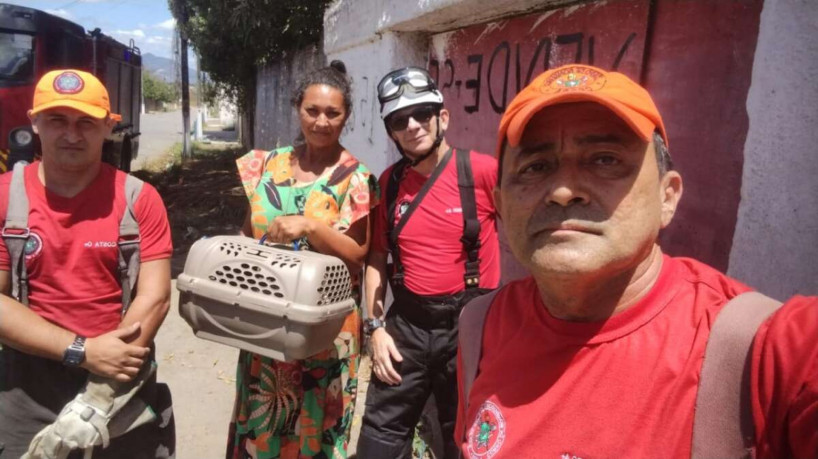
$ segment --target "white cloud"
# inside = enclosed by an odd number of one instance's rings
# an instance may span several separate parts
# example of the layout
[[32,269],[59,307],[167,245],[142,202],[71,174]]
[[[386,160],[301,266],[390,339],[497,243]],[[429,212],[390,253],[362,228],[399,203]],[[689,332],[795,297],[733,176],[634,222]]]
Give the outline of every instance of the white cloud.
[[61,17],[67,19],[71,19],[74,17],[71,13],[64,9],[46,9],[45,11],[50,14]]
[[170,44],[171,42],[171,38],[163,36],[151,36],[146,39],[145,43],[150,44],[163,44],[161,43]]
[[176,27],[176,22],[174,18],[171,18],[155,25],[154,26],[155,28],[159,28],[167,30],[172,30]]
[[146,34],[140,29],[133,30],[114,30],[113,34],[121,36],[132,38],[145,38]]

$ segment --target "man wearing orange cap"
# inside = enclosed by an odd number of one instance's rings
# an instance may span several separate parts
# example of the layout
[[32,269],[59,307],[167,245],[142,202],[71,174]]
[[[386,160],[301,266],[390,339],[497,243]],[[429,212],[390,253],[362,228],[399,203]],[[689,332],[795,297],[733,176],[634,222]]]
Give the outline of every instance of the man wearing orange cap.
[[494,196],[514,257],[530,271],[530,277],[507,284],[492,297],[482,297],[466,307],[462,317],[458,366],[460,401],[456,434],[465,458],[742,457],[751,449],[757,457],[818,457],[818,298],[795,297],[783,305],[751,291],[748,287],[695,260],[665,256],[657,243],[658,232],[670,224],[682,194],[682,176],[672,168],[663,121],[648,92],[624,75],[578,64],[544,72],[514,98],[501,121],[497,151],[501,169]]
[[[120,388],[136,377],[149,357],[151,343],[169,308],[171,237],[164,205],[155,189],[102,162],[102,144],[120,117],[111,113],[107,90],[95,76],[79,70],[60,70],[47,73],[38,83],[29,117],[42,145],[42,160],[26,166],[22,164],[0,178],[0,220],[5,222],[0,245],[0,357],[0,443],[6,447],[0,457],[20,458],[36,433],[54,421],[61,409],[74,399],[92,375],[121,383]],[[174,451],[157,446],[162,419],[111,441],[110,446],[94,457],[140,457],[152,457],[157,448],[164,450],[155,457],[166,457]],[[157,387],[154,380],[144,386],[145,401],[153,407]]]

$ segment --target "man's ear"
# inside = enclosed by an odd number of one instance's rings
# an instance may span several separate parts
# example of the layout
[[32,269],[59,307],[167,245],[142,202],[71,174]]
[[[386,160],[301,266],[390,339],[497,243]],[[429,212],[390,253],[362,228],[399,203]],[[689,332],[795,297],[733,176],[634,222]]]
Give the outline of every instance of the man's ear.
[[109,136],[112,132],[117,123],[118,122],[109,116],[106,120],[106,129],[108,130],[108,134]]
[[450,113],[447,109],[443,108],[440,112],[439,116],[440,124],[440,129],[444,132],[448,130],[448,126],[450,117]]
[[676,171],[672,170],[665,173],[661,180],[660,199],[662,200],[661,227],[666,228],[671,222],[683,193],[683,183],[681,175]]
[[32,110],[27,110],[27,115],[31,123],[33,133],[39,135],[38,128],[36,124],[39,115],[32,114]]

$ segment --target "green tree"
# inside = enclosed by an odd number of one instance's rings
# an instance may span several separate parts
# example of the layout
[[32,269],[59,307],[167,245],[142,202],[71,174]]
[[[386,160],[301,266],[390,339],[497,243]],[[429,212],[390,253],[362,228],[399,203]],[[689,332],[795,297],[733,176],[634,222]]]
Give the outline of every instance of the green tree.
[[142,77],[143,98],[154,100],[158,102],[169,103],[174,101],[179,97],[173,84],[164,81],[156,76],[151,72],[143,68]]
[[[206,72],[216,87],[212,90],[217,90],[235,100],[252,131],[255,106],[256,77],[257,69],[266,64],[285,59],[296,51],[317,43],[323,30],[323,13],[332,0],[168,0],[170,9],[182,33],[186,34],[192,47],[196,50],[199,57],[201,70]],[[247,143],[252,144],[252,139],[245,139]]]

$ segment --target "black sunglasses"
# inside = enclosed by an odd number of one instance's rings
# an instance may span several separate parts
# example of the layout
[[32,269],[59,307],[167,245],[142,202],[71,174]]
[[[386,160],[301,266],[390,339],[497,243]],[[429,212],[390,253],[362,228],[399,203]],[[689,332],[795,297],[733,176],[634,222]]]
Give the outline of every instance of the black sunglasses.
[[427,105],[419,107],[411,111],[410,113],[398,116],[392,115],[385,121],[390,130],[395,132],[405,130],[408,126],[410,117],[419,123],[426,123],[433,117],[439,114],[439,109],[436,107]]

